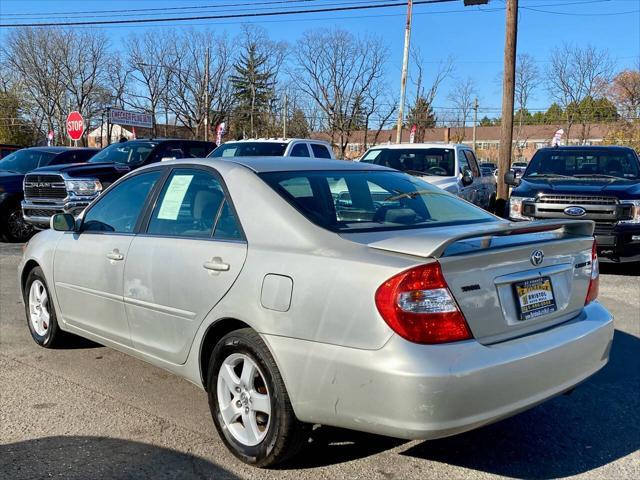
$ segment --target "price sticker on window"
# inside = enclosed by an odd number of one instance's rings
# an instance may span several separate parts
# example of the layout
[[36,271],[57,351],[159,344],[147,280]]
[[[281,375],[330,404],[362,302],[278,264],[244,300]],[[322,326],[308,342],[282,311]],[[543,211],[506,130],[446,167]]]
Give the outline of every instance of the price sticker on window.
[[157,218],[163,220],[175,220],[177,219],[186,193],[193,179],[193,175],[175,175],[172,179],[164,195]]

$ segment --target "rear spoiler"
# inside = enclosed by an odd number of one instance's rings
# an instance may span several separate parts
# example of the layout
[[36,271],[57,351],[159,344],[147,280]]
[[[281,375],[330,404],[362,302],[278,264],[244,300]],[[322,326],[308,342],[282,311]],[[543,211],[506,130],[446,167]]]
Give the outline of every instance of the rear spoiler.
[[[430,235],[426,234],[424,249],[420,249],[419,256],[439,258],[453,253],[447,252],[448,248],[457,243],[470,239],[478,240],[489,249],[493,237],[503,237],[550,232],[556,232],[563,236],[576,236],[589,237],[593,236],[595,224],[592,220],[555,220],[543,220],[523,222],[502,222],[498,223],[469,225],[465,229],[452,228],[435,231]],[[405,238],[397,237],[367,244],[372,248],[416,255],[415,243],[411,244],[403,245]]]

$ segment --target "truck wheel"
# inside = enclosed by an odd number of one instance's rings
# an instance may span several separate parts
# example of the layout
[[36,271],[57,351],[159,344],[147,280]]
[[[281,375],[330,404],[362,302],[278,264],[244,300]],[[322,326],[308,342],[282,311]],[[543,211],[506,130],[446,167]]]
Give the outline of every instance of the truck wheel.
[[218,433],[229,450],[243,462],[260,467],[268,467],[284,461],[294,455],[304,444],[309,431],[308,426],[298,421],[294,413],[284,384],[274,360],[265,344],[256,332],[248,328],[234,331],[222,338],[212,353],[208,373],[208,396],[210,409]]
[[16,204],[9,206],[8,211],[2,215],[0,229],[8,241],[13,242],[26,242],[35,232],[35,228],[26,222],[23,217],[21,208],[19,204]]

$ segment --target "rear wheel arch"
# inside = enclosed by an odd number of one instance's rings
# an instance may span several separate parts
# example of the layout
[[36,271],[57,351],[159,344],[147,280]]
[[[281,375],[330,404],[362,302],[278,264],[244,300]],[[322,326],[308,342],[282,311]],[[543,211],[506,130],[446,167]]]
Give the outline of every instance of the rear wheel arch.
[[246,328],[252,328],[249,324],[234,318],[224,318],[216,321],[209,326],[201,342],[199,358],[200,374],[202,385],[207,390],[208,369],[211,355],[215,347],[224,336],[233,331]]

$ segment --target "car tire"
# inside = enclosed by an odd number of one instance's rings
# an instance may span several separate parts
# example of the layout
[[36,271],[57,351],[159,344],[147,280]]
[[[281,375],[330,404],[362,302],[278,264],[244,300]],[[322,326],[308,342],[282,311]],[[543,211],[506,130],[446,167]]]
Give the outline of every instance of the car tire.
[[0,229],[7,241],[16,243],[19,242],[26,242],[35,233],[35,229],[25,221],[22,215],[22,210],[20,204],[11,204],[7,209],[0,219]]
[[62,345],[66,339],[66,334],[59,327],[55,310],[47,284],[43,273],[40,267],[35,267],[30,271],[25,285],[24,294],[24,299],[27,321],[28,326],[32,337],[37,344],[45,348],[54,348]]
[[207,388],[210,410],[217,430],[227,448],[238,458],[248,464],[259,467],[269,467],[283,462],[295,455],[306,442],[311,426],[297,420],[282,378],[270,351],[257,333],[250,328],[233,331],[223,337],[213,350],[209,363]]

